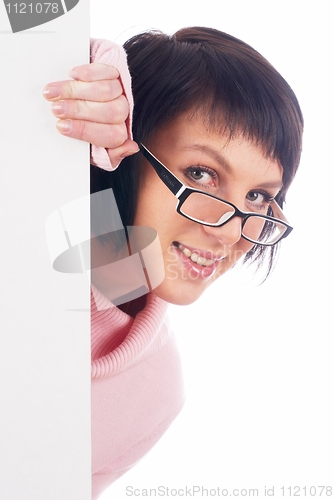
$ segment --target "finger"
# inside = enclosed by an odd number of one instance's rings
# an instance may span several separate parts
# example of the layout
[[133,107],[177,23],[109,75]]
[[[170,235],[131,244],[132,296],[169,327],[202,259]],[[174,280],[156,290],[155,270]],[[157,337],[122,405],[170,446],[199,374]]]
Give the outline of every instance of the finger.
[[111,149],[107,149],[107,152],[112,166],[115,168],[119,165],[124,158],[132,155],[137,153],[139,150],[139,148],[136,142],[132,140],[128,139],[121,146],[117,148]]
[[118,70],[114,67],[109,65],[98,63],[92,63],[75,67],[69,72],[69,76],[74,79],[88,82],[102,80],[107,80],[118,79],[120,75]]
[[109,125],[82,120],[73,120],[67,119],[65,120],[58,120],[56,125],[59,132],[66,136],[88,142],[97,146],[108,148],[114,148],[118,147],[124,143],[128,136],[128,132],[125,123]]
[[51,108],[54,115],[59,118],[65,119],[67,118],[72,119],[89,121],[98,123],[113,124],[121,123],[125,121],[129,114],[129,103],[124,95],[122,95],[111,101],[103,103],[90,101],[74,100],[62,100],[56,101],[51,104]]
[[46,99],[52,101],[64,99],[78,99],[90,101],[105,102],[115,99],[123,93],[123,89],[120,80],[116,79],[117,80],[105,80],[94,82],[88,82],[74,81],[76,80],[55,82],[48,84],[44,89],[43,94]]

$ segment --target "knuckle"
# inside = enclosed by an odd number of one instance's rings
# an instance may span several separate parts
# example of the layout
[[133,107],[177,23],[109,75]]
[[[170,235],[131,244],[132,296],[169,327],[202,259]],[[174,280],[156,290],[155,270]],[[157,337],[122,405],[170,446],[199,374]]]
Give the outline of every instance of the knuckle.
[[114,93],[115,93],[117,97],[123,94],[123,89],[119,79],[114,79],[116,80],[112,80],[114,88]]
[[121,95],[117,100],[117,102],[119,117],[121,121],[125,121],[128,116],[130,111],[130,107],[128,101],[124,95]]
[[114,149],[122,145],[128,137],[127,129],[125,125],[119,124],[110,126],[103,124],[97,124],[84,120],[74,120],[74,127],[71,136],[77,139],[94,144],[96,146],[105,147]]
[[129,113],[129,105],[127,99],[122,95],[110,103],[108,120],[109,118],[111,124],[112,123],[123,123],[126,119]]
[[69,82],[65,82],[65,83],[62,90],[62,96],[67,99],[74,99],[78,88],[77,82],[75,81],[67,81]]
[[123,124],[119,124],[115,126],[114,134],[115,146],[119,146],[123,144],[127,138],[127,130],[125,125]]
[[99,76],[99,79],[110,80],[108,79],[114,80],[114,79],[118,78],[119,74],[118,70],[116,68],[109,64],[101,63],[92,63],[91,66],[94,71],[95,74]]
[[89,139],[88,129],[88,125],[86,121],[84,120],[80,120],[76,121],[76,137],[81,140],[90,142]]
[[79,119],[83,119],[85,115],[84,110],[84,109],[87,105],[85,101],[77,100],[76,100],[72,102],[73,108],[73,113],[75,114],[75,118]]
[[61,96],[66,99],[71,99],[73,96],[72,84],[69,82],[65,82],[67,83],[63,86]]
[[106,130],[106,134],[108,138],[108,147],[113,149],[117,148],[123,144],[127,138],[127,131],[125,126],[118,124],[117,125],[113,125],[108,127],[108,133]]
[[96,67],[97,63],[91,63],[89,64],[81,65],[80,72],[81,79],[87,82],[91,81],[96,71]]
[[117,68],[116,67],[109,64],[101,64],[101,67],[103,67],[103,72],[107,79],[111,79],[113,80],[118,78],[119,76],[119,72]]
[[110,101],[111,101],[118,97],[122,91],[120,84],[117,80],[106,80],[102,82],[103,88],[101,88],[102,93],[104,96],[105,100]]
[[114,97],[114,88],[113,81],[106,81],[105,85],[105,89],[106,97],[108,100],[112,100]]
[[74,99],[72,100],[70,99],[66,101],[67,106],[66,107],[66,111],[64,115],[68,118],[74,119],[75,120],[79,120],[84,118],[83,106],[81,101]]

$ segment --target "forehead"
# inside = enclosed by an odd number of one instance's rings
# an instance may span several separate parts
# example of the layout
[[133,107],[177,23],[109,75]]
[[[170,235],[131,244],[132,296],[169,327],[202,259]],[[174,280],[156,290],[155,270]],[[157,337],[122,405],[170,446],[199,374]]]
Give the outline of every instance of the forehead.
[[268,157],[265,145],[255,138],[247,137],[243,134],[240,128],[235,127],[236,130],[232,133],[230,129],[224,121],[224,115],[217,115],[213,121],[212,116],[203,110],[199,109],[195,110],[191,109],[183,113],[161,125],[157,130],[150,135],[150,139],[162,141],[177,140],[177,145],[185,144],[195,140],[203,143],[215,143],[217,148],[223,149],[232,142],[236,146],[239,141],[240,144],[246,142],[253,146],[256,146],[259,151],[259,154]]
[[257,176],[270,177],[272,182],[281,185],[283,169],[279,161],[272,156],[267,155],[263,146],[244,136],[240,133],[233,136],[225,130],[224,124],[218,125],[210,124],[205,115],[198,112],[186,112],[161,127],[150,138],[147,145],[167,167],[172,168],[174,164],[179,162],[199,164],[210,162],[222,168],[225,173],[251,176],[253,174]]

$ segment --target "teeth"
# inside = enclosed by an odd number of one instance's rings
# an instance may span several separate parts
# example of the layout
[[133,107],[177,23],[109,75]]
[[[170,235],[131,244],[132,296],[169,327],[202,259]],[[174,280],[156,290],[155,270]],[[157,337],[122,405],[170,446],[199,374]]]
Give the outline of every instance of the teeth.
[[192,253],[189,249],[180,244],[177,243],[176,245],[181,252],[187,257],[191,259],[191,260],[199,265],[204,266],[209,266],[213,264],[215,260],[209,259],[204,258],[206,257],[199,256],[196,252]]
[[191,254],[190,258],[193,262],[197,262],[199,258],[199,255],[195,253]]

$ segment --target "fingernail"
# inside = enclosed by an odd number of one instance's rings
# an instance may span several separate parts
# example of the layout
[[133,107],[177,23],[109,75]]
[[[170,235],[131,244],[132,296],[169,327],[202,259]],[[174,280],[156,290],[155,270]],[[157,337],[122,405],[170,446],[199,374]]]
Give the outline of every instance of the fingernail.
[[51,106],[52,111],[56,116],[60,116],[64,114],[67,110],[67,105],[66,101],[59,101],[52,103]]
[[43,92],[43,95],[48,99],[53,99],[59,97],[60,97],[60,90],[58,86],[54,85],[49,85],[47,86],[46,86]]
[[59,120],[56,124],[58,130],[62,133],[67,133],[71,131],[72,127],[72,120]]

